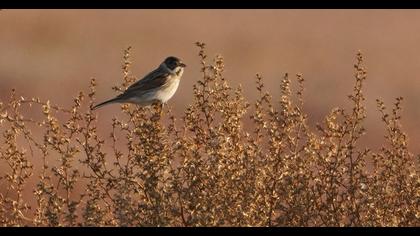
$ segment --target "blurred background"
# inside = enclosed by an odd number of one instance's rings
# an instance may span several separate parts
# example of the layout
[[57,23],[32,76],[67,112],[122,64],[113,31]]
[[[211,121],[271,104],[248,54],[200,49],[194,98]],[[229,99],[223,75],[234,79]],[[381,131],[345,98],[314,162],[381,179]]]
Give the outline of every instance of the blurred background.
[[[192,99],[192,86],[200,77],[198,50],[193,44],[197,41],[205,42],[210,59],[219,52],[225,59],[226,77],[233,86],[242,85],[248,100],[253,102],[256,96],[255,74],[260,73],[264,78],[267,89],[275,96],[279,95],[280,81],[284,73],[295,74],[301,72],[306,80],[305,109],[309,116],[309,123],[313,129],[333,107],[342,106],[348,108],[349,103],[347,96],[353,89],[355,55],[359,49],[364,53],[368,76],[364,89],[368,114],[366,123],[367,133],[363,140],[367,146],[378,148],[383,141],[384,127],[377,112],[375,98],[382,98],[390,108],[396,96],[404,96],[402,120],[404,129],[408,134],[411,152],[420,152],[420,110],[418,105],[420,101],[420,32],[418,28],[420,17],[420,10],[8,10],[0,10],[0,101],[7,99],[12,88],[17,89],[18,94],[27,97],[39,97],[67,107],[80,90],[87,91],[90,78],[97,78],[97,102],[116,96],[111,87],[119,83],[122,77],[121,69],[123,49],[132,46],[132,72],[139,77],[157,67],[165,57],[172,55],[180,57],[188,66],[178,91],[169,103],[179,118]],[[112,117],[119,112],[119,105],[110,105],[96,111],[101,118],[102,132],[107,133]]]

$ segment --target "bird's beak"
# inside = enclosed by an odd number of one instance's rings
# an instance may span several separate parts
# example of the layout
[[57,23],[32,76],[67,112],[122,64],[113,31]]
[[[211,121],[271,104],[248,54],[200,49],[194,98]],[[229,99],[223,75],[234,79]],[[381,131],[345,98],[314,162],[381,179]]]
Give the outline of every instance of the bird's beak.
[[178,64],[182,67],[186,67],[187,65],[183,63]]

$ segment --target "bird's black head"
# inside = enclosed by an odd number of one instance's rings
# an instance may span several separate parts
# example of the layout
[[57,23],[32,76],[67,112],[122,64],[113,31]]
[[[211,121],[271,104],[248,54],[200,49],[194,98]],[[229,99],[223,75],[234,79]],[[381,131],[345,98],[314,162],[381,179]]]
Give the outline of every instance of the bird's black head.
[[177,68],[178,67],[186,67],[186,66],[179,58],[172,56],[168,57],[167,57],[164,62],[167,67],[171,70],[173,70]]

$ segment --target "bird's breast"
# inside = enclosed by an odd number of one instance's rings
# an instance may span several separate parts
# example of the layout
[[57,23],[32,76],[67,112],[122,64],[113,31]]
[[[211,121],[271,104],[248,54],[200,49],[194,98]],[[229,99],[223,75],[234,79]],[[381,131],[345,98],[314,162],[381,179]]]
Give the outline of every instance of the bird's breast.
[[174,95],[179,85],[180,79],[178,76],[176,77],[170,78],[166,85],[156,93],[158,99],[165,103]]

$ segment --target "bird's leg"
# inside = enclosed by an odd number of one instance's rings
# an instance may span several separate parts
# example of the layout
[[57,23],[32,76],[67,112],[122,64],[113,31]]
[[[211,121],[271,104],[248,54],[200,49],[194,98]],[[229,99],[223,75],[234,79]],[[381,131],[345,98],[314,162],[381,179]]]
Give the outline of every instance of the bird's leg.
[[163,114],[163,109],[165,104],[162,102],[160,102],[160,114],[161,118]]

